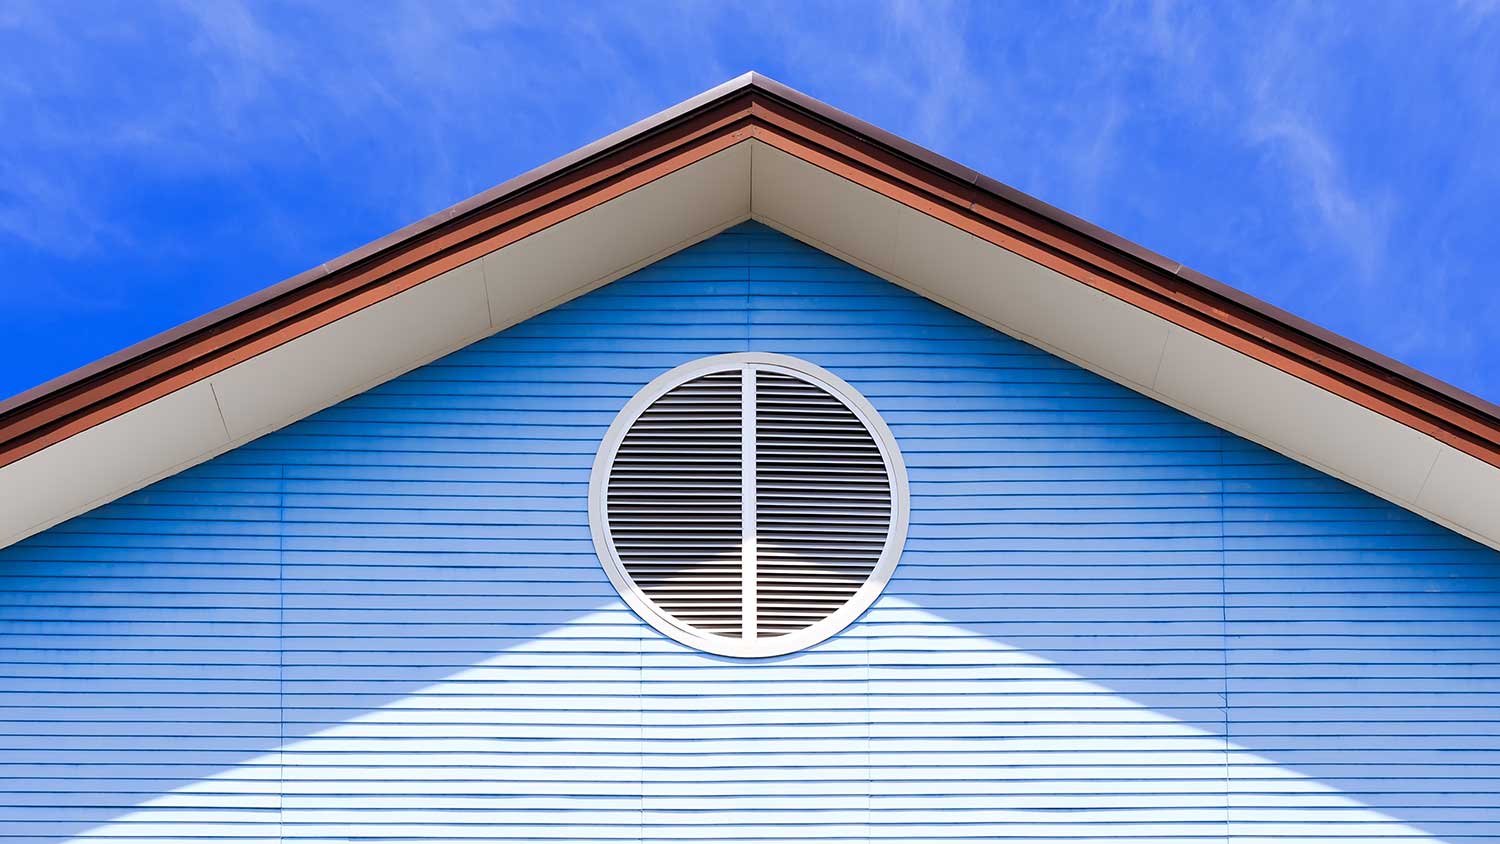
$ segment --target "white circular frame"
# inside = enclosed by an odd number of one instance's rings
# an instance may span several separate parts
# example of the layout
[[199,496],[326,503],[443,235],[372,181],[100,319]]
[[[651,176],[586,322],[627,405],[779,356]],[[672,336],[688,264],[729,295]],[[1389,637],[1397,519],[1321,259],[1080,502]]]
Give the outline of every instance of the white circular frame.
[[[589,522],[595,549],[613,586],[631,609],[656,630],[685,645],[722,656],[758,658],[779,656],[803,650],[837,635],[873,604],[891,577],[903,551],[909,524],[909,494],[907,473],[897,442],[873,406],[853,387],[829,371],[807,361],[786,355],[758,352],[713,355],[683,364],[653,379],[626,404],[607,431],[593,464],[589,493]],[[885,544],[870,577],[837,611],[804,629],[773,637],[748,639],[709,634],[687,626],[657,607],[633,581],[614,547],[607,511],[609,477],[619,446],[642,413],[669,390],[700,376],[747,365],[791,374],[819,385],[856,414],[880,449],[891,486],[891,520]]]

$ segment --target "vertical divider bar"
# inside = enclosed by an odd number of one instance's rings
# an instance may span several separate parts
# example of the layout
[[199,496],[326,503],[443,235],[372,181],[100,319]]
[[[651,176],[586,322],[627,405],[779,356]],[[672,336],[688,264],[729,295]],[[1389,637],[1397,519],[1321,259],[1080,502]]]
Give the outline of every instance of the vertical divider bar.
[[742,637],[748,641],[757,638],[757,604],[756,453],[756,371],[753,365],[747,364],[742,367],[742,481],[741,485],[742,507]]

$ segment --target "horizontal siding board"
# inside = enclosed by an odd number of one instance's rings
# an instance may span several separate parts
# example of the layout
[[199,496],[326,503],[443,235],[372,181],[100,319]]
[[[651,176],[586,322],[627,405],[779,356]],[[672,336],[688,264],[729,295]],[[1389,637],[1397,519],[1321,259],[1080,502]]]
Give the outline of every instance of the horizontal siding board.
[[[1500,841],[1500,557],[1410,513],[1137,394],[753,223],[743,225],[299,422],[0,552],[0,844],[187,842],[770,841],[1239,842]],[[843,634],[803,652],[761,662],[705,655],[659,636],[627,610],[596,560],[586,514],[589,474],[600,437],[629,398],[659,372],[698,357],[748,349],[798,355],[838,373],[871,400],[898,437],[911,477],[912,523],[904,557],[882,598]]]

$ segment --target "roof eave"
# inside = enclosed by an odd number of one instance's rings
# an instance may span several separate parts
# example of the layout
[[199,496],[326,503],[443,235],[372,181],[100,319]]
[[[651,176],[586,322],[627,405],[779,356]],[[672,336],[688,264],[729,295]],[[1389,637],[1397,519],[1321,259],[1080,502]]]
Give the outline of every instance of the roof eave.
[[[0,403],[0,470],[132,410],[245,362],[472,261],[526,240],[578,215],[749,140],[777,149],[850,184],[1040,265],[1160,319],[1394,421],[1500,472],[1500,408],[1307,322],[960,165],[757,74],[747,74],[302,274]],[[1077,356],[1069,358],[1107,374],[1109,363]],[[855,249],[844,254],[860,263]]]

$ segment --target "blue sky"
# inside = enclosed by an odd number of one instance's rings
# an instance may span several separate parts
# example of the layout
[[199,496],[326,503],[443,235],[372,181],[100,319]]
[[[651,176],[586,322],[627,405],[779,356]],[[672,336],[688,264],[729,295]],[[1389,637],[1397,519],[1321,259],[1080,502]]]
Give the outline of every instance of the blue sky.
[[310,267],[752,68],[764,73],[1494,402],[1500,394],[1500,0],[1435,3],[933,3],[438,3],[36,2],[0,1],[0,396],[15,393]]

